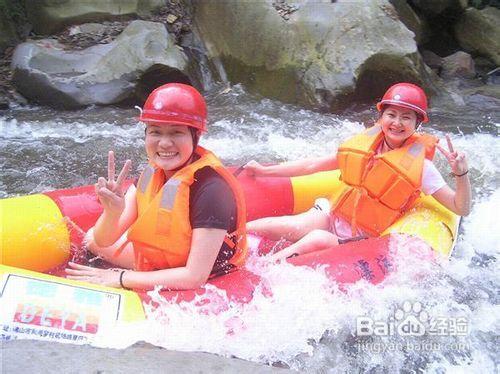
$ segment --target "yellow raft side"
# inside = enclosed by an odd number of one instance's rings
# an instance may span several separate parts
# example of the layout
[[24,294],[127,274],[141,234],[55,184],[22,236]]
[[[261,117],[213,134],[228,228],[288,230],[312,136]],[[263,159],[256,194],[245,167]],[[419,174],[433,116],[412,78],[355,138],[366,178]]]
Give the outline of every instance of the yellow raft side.
[[325,198],[329,199],[335,191],[337,191],[341,188],[340,173],[338,169],[333,171],[326,171],[304,176],[294,177],[291,178],[292,187],[294,198],[294,205],[293,214],[304,212],[311,208],[317,198]]
[[[119,305],[118,322],[134,322],[147,319],[142,305],[142,301],[136,293],[132,291],[102,286],[84,282],[76,281],[36,272],[4,265],[0,264],[0,278],[3,292],[5,291],[6,283],[9,276],[21,277],[30,280],[45,283],[41,289],[49,287],[61,287],[69,286],[75,289],[84,290],[88,292],[97,291],[105,294],[119,297]],[[21,292],[16,292],[16,297],[19,298],[18,303],[33,302],[29,299],[29,295],[25,295]],[[73,306],[68,302],[68,308]],[[0,296],[0,305],[3,299]],[[79,307],[83,307],[80,305],[72,305]]]
[[384,231],[383,235],[390,233],[402,233],[419,237],[432,247],[435,251],[447,257],[451,255],[458,233],[458,229],[461,218],[440,204],[431,196],[426,196],[422,195],[417,202],[414,208],[408,212],[388,229]]
[[[381,234],[402,233],[418,237],[427,243],[437,252],[445,256],[450,256],[456,240],[460,218],[437,202],[432,196],[426,196],[422,194],[416,203],[415,207],[408,212],[390,227]],[[336,170],[317,173],[310,175],[291,178],[292,187],[294,196],[294,215],[306,211],[312,207],[316,199],[321,197],[329,199],[332,195],[341,193],[340,171]]]
[[[46,195],[40,194],[10,198],[0,200],[0,212],[1,216],[0,229],[0,264],[18,267],[38,271],[45,271],[65,262],[69,259],[70,238],[68,230],[62,214],[54,201]],[[29,252],[25,248],[30,248]]]

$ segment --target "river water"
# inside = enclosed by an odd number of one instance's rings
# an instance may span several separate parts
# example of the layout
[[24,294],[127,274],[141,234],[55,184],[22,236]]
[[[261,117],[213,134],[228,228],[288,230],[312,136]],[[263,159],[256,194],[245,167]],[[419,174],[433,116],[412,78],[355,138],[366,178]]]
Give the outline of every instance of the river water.
[[[398,260],[399,270],[377,286],[361,282],[340,289],[321,272],[285,264],[273,266],[254,258],[248,266],[263,277],[272,291],[272,298],[257,289],[252,303],[234,307],[218,316],[200,315],[192,306],[165,305],[141,325],[127,325],[96,342],[95,346],[123,348],[140,341],[176,351],[201,351],[309,372],[350,372],[354,371],[383,372],[403,371],[448,372],[497,372],[500,323],[498,253],[500,238],[496,216],[500,207],[498,133],[500,114],[495,106],[480,101],[450,112],[438,108],[431,111],[431,123],[425,129],[441,138],[448,132],[455,146],[467,153],[473,190],[473,211],[462,222],[456,247],[450,259],[439,264],[430,264],[409,254],[411,245],[403,240],[393,243],[401,254]],[[114,149],[119,166],[127,157],[134,161],[134,174],[138,175],[145,161],[142,126],[136,123],[137,110],[93,107],[78,111],[64,112],[38,107],[23,107],[0,113],[0,133],[2,176],[0,183],[0,197],[8,197],[94,183],[98,176],[106,175],[107,150]],[[267,162],[290,160],[332,152],[342,140],[362,130],[364,121],[373,121],[377,114],[372,106],[356,106],[343,115],[322,114],[252,95],[239,86],[233,86],[229,93],[216,86],[208,95],[210,133],[202,138],[201,144],[215,152],[228,164],[239,165],[251,159]],[[395,323],[417,318],[427,328],[424,336],[404,335],[394,330]],[[367,336],[359,336],[356,323],[358,317],[368,318],[380,329]],[[450,169],[443,157],[437,156],[436,164],[445,176]],[[214,290],[214,297],[222,297]]]

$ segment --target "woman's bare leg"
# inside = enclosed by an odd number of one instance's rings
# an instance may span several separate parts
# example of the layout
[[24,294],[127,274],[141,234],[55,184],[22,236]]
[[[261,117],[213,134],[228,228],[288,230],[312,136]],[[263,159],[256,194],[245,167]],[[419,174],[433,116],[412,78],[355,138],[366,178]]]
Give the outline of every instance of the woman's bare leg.
[[247,231],[252,232],[272,240],[279,240],[283,238],[290,241],[295,242],[304,237],[305,235],[314,230],[329,230],[329,216],[323,212],[316,209],[310,209],[309,211],[299,214],[290,216],[268,217],[255,220],[247,223]]
[[317,251],[329,248],[333,246],[338,245],[338,240],[337,236],[327,231],[321,230],[313,230],[299,240],[295,243],[286,248],[278,252],[271,257],[272,261],[278,261],[283,260],[295,254],[299,255],[315,251]]

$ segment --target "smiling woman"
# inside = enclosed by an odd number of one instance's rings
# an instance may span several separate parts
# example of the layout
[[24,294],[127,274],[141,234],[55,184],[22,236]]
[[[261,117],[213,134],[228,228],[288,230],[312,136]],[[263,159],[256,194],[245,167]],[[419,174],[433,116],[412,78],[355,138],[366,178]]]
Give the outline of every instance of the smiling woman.
[[145,147],[149,160],[165,170],[173,171],[186,164],[193,154],[195,148],[194,143],[194,139],[189,127],[180,125],[165,126],[161,126],[153,124],[149,124],[146,128]]
[[[295,243],[274,256],[275,261],[299,254],[320,250],[339,244],[339,240],[344,241],[379,235],[413,207],[421,192],[432,196],[443,206],[460,215],[466,215],[470,212],[471,190],[466,159],[462,152],[455,151],[451,141],[447,135],[448,151],[439,146],[437,137],[416,132],[421,122],[428,122],[427,109],[427,97],[420,87],[410,83],[399,83],[390,87],[376,106],[381,115],[374,126],[342,143],[337,151],[327,156],[264,167],[255,161],[249,162],[245,167],[250,174],[272,176],[296,176],[340,168],[343,187],[327,201],[319,201],[310,211],[294,216],[264,218],[247,223],[248,230],[275,240],[283,237]],[[456,181],[456,191],[450,188],[432,162],[436,148],[444,154],[450,165]]]
[[87,247],[95,254],[120,267],[116,269],[99,269],[70,262],[66,272],[70,278],[114,287],[148,289],[158,285],[171,289],[192,289],[202,286],[209,277],[226,273],[242,265],[246,257],[245,204],[241,188],[234,177],[214,154],[198,145],[199,136],[206,131],[206,104],[200,93],[191,86],[175,83],[160,86],[150,94],[141,113],[140,121],[146,124],[145,145],[149,163],[140,177],[137,186],[132,185],[125,192],[123,186],[131,166],[131,161],[127,160],[115,181],[115,154],[110,151],[108,157],[108,178],[99,178],[95,186],[97,196],[104,209],[96,224],[86,235]]

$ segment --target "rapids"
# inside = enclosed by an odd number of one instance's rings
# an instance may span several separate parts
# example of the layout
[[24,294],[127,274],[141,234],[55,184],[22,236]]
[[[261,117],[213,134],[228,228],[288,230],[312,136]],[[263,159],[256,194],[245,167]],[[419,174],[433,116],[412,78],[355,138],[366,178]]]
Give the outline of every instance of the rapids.
[[[410,255],[411,243],[403,239],[392,244],[398,251],[398,271],[376,286],[362,282],[341,289],[326,278],[321,269],[315,271],[286,264],[270,265],[262,259],[252,258],[248,266],[263,277],[273,296],[257,288],[253,301],[245,306],[236,305],[218,316],[199,314],[193,304],[181,305],[164,303],[160,310],[150,311],[152,318],[140,324],[119,326],[94,343],[102,347],[124,348],[140,340],[176,351],[205,351],[228,357],[234,356],[259,363],[274,363],[300,371],[317,372],[391,372],[401,370],[435,372],[493,372],[498,369],[499,293],[498,245],[500,237],[496,215],[500,206],[498,129],[500,122],[498,109],[479,104],[451,112],[436,108],[430,112],[431,122],[425,130],[442,138],[448,131],[455,146],[467,153],[473,190],[473,212],[462,220],[458,242],[450,259],[436,266]],[[80,111],[66,112],[32,106],[0,112],[0,161],[2,168],[0,194],[2,198],[94,183],[98,176],[106,174],[107,150],[115,150],[118,168],[128,158],[132,159],[134,175],[138,176],[146,160],[143,150],[143,127],[136,123],[137,110],[94,106]],[[201,144],[212,150],[228,164],[239,165],[253,159],[265,162],[279,162],[332,152],[344,138],[363,130],[362,121],[372,121],[377,116],[373,106],[357,106],[342,115],[318,113],[252,95],[237,85],[225,93],[218,86],[208,94],[210,133],[202,138]],[[410,318],[420,321],[425,328],[424,336],[405,336],[393,326]],[[368,336],[359,336],[357,329],[357,318],[368,319],[382,328]],[[439,154],[436,163],[444,176],[450,168]],[[211,294],[214,300],[225,296],[213,288]],[[446,176],[447,181],[453,186],[453,180]]]

